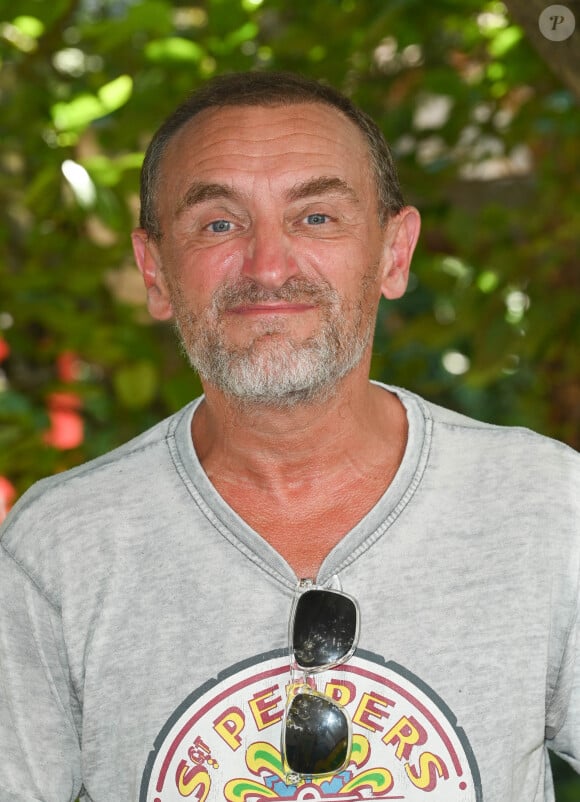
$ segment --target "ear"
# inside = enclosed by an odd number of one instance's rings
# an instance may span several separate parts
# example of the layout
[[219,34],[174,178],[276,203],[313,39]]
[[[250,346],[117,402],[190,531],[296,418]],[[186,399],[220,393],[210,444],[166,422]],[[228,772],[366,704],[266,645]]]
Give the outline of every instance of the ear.
[[381,286],[382,293],[386,298],[391,300],[401,297],[406,290],[411,262],[420,231],[420,213],[413,207],[407,206],[388,222],[386,229],[383,275]]
[[159,248],[144,229],[138,228],[133,231],[131,236],[136,263],[143,278],[147,293],[147,303],[149,312],[155,320],[168,320],[172,318],[173,312],[168,289],[161,265]]

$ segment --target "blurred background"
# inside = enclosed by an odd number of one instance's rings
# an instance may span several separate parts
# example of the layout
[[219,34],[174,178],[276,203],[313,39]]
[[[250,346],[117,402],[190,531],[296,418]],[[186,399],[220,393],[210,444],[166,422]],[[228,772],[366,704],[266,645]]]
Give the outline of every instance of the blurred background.
[[[580,43],[578,30],[565,40],[555,41],[541,32],[537,16],[548,3],[540,0],[438,0],[205,0],[171,3],[160,0],[5,0],[0,6],[0,517],[37,478],[61,471],[115,447],[180,407],[201,392],[201,385],[180,354],[171,328],[148,320],[144,292],[130,253],[129,234],[138,214],[138,175],[144,149],[153,131],[178,102],[210,76],[227,71],[289,69],[324,80],[343,90],[379,122],[396,155],[407,200],[420,208],[425,226],[406,297],[380,307],[372,377],[410,388],[436,402],[489,422],[524,425],[580,447],[579,293],[580,173]],[[558,802],[579,802],[580,782],[558,761]],[[580,5],[568,2],[580,23]]]

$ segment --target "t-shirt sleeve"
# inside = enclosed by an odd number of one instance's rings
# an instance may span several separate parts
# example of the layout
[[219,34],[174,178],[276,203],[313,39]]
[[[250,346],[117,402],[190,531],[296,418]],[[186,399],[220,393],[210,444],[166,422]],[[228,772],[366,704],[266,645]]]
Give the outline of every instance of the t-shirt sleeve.
[[67,666],[60,614],[0,544],[0,745],[0,802],[73,802],[82,790],[79,735],[80,708],[70,678]]

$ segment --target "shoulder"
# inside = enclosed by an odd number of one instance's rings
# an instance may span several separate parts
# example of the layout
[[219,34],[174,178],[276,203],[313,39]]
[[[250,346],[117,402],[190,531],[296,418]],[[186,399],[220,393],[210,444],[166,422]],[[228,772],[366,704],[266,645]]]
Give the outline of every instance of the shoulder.
[[434,427],[442,438],[447,438],[451,442],[463,441],[470,444],[475,450],[474,454],[486,454],[504,463],[515,465],[524,472],[527,468],[541,472],[549,471],[553,469],[561,470],[567,468],[575,474],[577,480],[580,480],[580,454],[568,445],[555,439],[521,426],[508,426],[486,423],[446,409],[428,402],[427,407],[433,421]]
[[535,455],[541,455],[546,459],[561,464],[569,464],[580,471],[580,454],[572,448],[564,443],[522,426],[510,426],[488,423],[438,405],[406,390],[401,390],[402,395],[412,399],[419,405],[425,418],[433,432],[433,436],[444,442],[457,443],[461,441],[477,446],[476,453],[500,451],[512,459],[528,459]]
[[65,532],[74,527],[78,530],[99,517],[103,519],[123,503],[129,503],[132,495],[142,495],[148,483],[145,478],[154,477],[165,464],[170,465],[171,461],[169,443],[180,420],[191,411],[195,402],[191,404],[119,447],[95,459],[62,473],[38,481],[18,500],[0,530],[0,544],[10,555],[15,555],[23,543],[34,538],[42,540],[41,533],[50,529]]
[[425,456],[427,485],[437,489],[437,493],[445,497],[452,493],[457,504],[460,498],[478,506],[483,503],[511,514],[516,510],[526,509],[529,516],[539,515],[546,524],[550,515],[564,526],[578,528],[580,516],[580,454],[566,444],[523,427],[490,424],[439,406],[405,390],[391,388],[407,406],[420,410],[420,417],[424,422],[424,441],[422,445]]

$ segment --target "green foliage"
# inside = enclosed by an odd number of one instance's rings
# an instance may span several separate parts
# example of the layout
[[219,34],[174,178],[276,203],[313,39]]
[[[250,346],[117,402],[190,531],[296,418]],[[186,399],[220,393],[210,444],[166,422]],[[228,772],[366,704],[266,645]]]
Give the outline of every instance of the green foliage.
[[[2,186],[0,331],[11,352],[3,364],[0,421],[12,438],[0,456],[0,470],[22,490],[48,468],[49,472],[80,461],[138,431],[200,391],[199,383],[176,352],[173,339],[147,320],[137,274],[131,272],[128,233],[136,219],[138,171],[147,138],[168,111],[208,76],[228,70],[288,68],[328,80],[346,91],[379,121],[395,149],[408,198],[423,211],[424,231],[408,295],[399,303],[381,306],[373,368],[375,376],[406,385],[465,412],[502,423],[523,423],[578,446],[580,388],[574,368],[573,343],[578,340],[576,245],[578,107],[570,93],[556,83],[499,2],[445,0],[433,8],[416,0],[327,0],[290,4],[277,0],[212,0],[196,6],[162,0],[98,2],[19,0],[0,22],[1,92],[4,100],[0,156],[4,178]],[[44,446],[48,395],[60,388],[75,392],[82,400],[85,439],[74,451]],[[78,356],[78,372],[64,380],[57,367],[58,355],[70,350]],[[43,454],[41,459],[25,457],[26,449]]]
[[[215,73],[251,69],[292,69],[330,82],[345,91],[378,120],[395,149],[406,194],[423,212],[424,231],[407,296],[399,302],[380,306],[372,376],[412,388],[438,402],[489,421],[526,425],[579,446],[580,390],[575,346],[579,340],[577,244],[579,110],[570,92],[556,82],[497,0],[443,0],[435,5],[418,0],[262,0],[199,0],[198,5],[162,0],[94,0],[21,0],[4,4],[0,24],[0,92],[2,97],[0,217],[0,472],[21,492],[39,477],[62,470],[118,445],[199,394],[201,385],[177,350],[172,332],[148,321],[141,284],[130,258],[129,233],[136,220],[139,165],[150,133],[185,95]],[[83,426],[85,435],[65,444],[54,433],[58,415]],[[578,798],[579,782],[562,773],[561,800]]]
[[[381,123],[395,150],[408,197],[423,211],[424,231],[408,295],[399,303],[380,307],[373,375],[406,385],[465,412],[503,423],[522,423],[578,445],[580,388],[574,368],[573,343],[578,340],[576,245],[578,107],[569,92],[557,84],[498,2],[444,0],[435,9],[415,0],[327,0],[290,4],[278,0],[210,1],[197,6],[159,0],[94,2],[21,0],[6,13],[0,28],[1,90],[4,103],[0,157],[4,178],[2,185],[0,330],[11,355],[3,363],[0,421],[12,438],[0,456],[0,469],[21,491],[43,471],[64,468],[126,438],[197,393],[201,385],[175,351],[174,340],[147,320],[137,274],[131,272],[128,233],[136,220],[138,172],[146,140],[159,122],[187,92],[215,73],[231,70],[289,68],[330,81],[346,91]],[[74,392],[82,399],[85,439],[73,453],[43,446],[48,395],[60,388]],[[57,367],[58,355],[70,351],[78,356],[78,371],[64,380]]]

